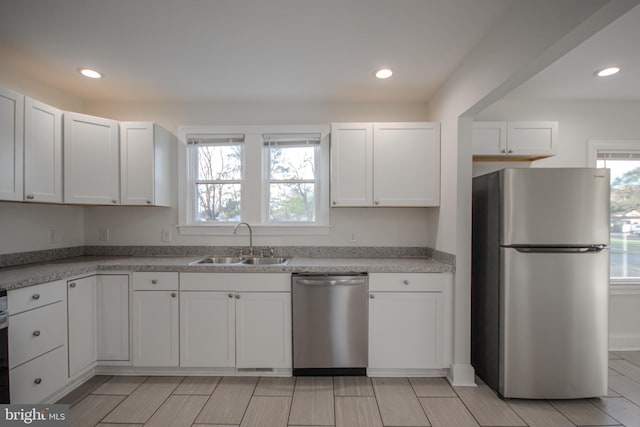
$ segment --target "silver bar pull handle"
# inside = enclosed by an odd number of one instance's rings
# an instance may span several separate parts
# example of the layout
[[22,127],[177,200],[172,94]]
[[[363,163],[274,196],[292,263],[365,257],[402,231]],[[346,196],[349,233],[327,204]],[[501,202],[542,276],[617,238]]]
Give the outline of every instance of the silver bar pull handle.
[[607,247],[604,245],[589,245],[591,246],[579,247],[514,247],[518,252],[525,253],[582,253],[599,252],[605,249]]
[[365,279],[358,278],[356,279],[328,279],[330,280],[322,279],[298,279],[295,283],[299,285],[322,286],[348,285],[365,285]]

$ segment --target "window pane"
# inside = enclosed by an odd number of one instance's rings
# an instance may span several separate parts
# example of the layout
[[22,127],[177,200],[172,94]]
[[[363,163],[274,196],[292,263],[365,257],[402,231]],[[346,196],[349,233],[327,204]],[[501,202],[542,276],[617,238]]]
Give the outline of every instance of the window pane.
[[270,221],[315,221],[315,185],[302,183],[290,184],[275,184],[270,184],[269,217]]
[[209,146],[198,146],[198,171],[197,180],[241,180],[241,155],[242,151],[241,145],[211,145]]
[[271,162],[270,179],[275,180],[296,180],[315,179],[315,146],[302,146],[300,147],[270,147],[270,158]]
[[597,166],[610,168],[611,172],[610,233],[610,255],[611,259],[610,274],[611,278],[640,278],[640,161],[634,160],[598,160]]
[[198,222],[211,221],[240,221],[241,209],[241,184],[196,184],[196,210],[195,219]]

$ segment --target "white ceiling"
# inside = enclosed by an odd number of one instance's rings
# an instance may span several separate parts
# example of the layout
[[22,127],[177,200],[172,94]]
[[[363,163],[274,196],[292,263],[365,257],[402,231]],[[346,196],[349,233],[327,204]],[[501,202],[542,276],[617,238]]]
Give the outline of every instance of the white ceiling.
[[[637,6],[597,33],[505,97],[507,99],[567,100],[576,101],[640,101],[640,6]],[[621,66],[621,72],[608,78],[596,78],[593,72],[611,65]]]
[[[12,63],[14,69],[85,100],[157,102],[267,102],[271,101],[340,102],[425,102],[515,0],[152,0],[0,0],[0,63]],[[100,81],[88,80],[78,74],[77,69],[84,66],[93,67],[105,75]],[[374,70],[382,66],[394,68],[396,75],[382,82],[373,77]]]

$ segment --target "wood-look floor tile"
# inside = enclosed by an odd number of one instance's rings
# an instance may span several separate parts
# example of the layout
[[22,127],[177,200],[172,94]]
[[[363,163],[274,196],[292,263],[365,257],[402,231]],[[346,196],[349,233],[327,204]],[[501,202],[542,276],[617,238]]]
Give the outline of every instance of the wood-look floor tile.
[[99,422],[110,412],[124,400],[126,396],[108,396],[88,395],[74,406],[71,408],[69,413],[70,423],[72,427],[77,427],[94,426]]
[[202,408],[208,400],[209,396],[199,395],[173,395],[168,398],[145,425],[145,427],[190,427]]
[[334,378],[334,390],[335,396],[353,396],[358,397],[371,396],[375,396],[369,377],[363,376],[338,376]]
[[241,427],[287,427],[292,397],[286,396],[253,396],[251,400],[241,424]]
[[150,377],[143,383],[107,416],[103,421],[107,423],[146,423],[153,414],[163,403],[171,393],[183,379],[183,377]]
[[239,425],[248,406],[255,388],[258,381],[258,377],[223,377],[208,401],[197,418],[195,422],[199,424],[224,424]]
[[574,424],[570,422],[567,418],[548,402],[543,400],[524,400],[514,399],[507,402],[509,405],[530,427],[546,427],[550,426],[557,427],[572,427]]
[[609,388],[608,391],[607,395],[604,397],[621,397],[621,395],[613,390]]
[[372,382],[383,422],[385,426],[429,426],[430,424],[407,378],[372,378]]
[[[141,427],[145,425],[143,424],[127,424],[119,423],[115,424],[111,423],[100,423],[95,426],[97,427]],[[219,427],[221,426],[217,426],[215,427]]]
[[618,425],[620,424],[594,405],[591,399],[581,399],[577,400],[554,400],[549,402],[572,422],[577,425],[587,425],[592,426],[597,425],[601,426]]
[[142,376],[113,376],[106,382],[92,392],[93,394],[118,395],[126,395],[130,394],[142,384],[148,377]]
[[636,405],[624,398],[619,397],[617,398],[605,398],[597,399],[593,402],[596,406],[621,423],[626,427],[640,427],[640,407]]
[[420,402],[429,420],[434,427],[475,427],[480,426],[458,397],[431,397],[429,398],[419,398]]
[[609,378],[609,388],[613,390],[621,395],[626,398],[630,400],[637,405],[640,406],[640,383],[634,381],[624,376],[617,376]]
[[333,379],[330,377],[297,377],[290,414],[289,423],[296,425],[334,425],[335,420],[333,386]]
[[293,396],[293,394],[296,378],[294,377],[261,377],[254,392],[254,396]]
[[173,394],[186,395],[208,395],[212,394],[217,385],[222,378],[218,376],[194,376],[190,377],[186,377],[173,392]]
[[632,362],[636,364],[640,365],[640,351],[625,351],[623,352],[616,352],[621,358]]
[[640,383],[640,366],[626,360],[610,360],[609,363],[609,371],[613,371],[619,374],[627,377],[632,380]]
[[375,397],[335,397],[336,427],[383,427],[382,421],[380,415]]
[[64,396],[55,403],[60,404],[66,404],[72,406],[76,404],[93,391],[111,378],[111,376],[105,375],[95,375],[85,382]]
[[617,352],[613,351],[609,351],[608,355],[608,359],[611,360],[622,359],[622,358]]
[[457,397],[457,396],[453,389],[445,378],[435,377],[420,377],[416,378],[408,378],[415,392],[418,397]]
[[497,426],[524,426],[526,425],[518,415],[486,385],[481,385],[477,387],[454,387],[455,391],[480,425]]
[[232,424],[234,425],[228,424],[192,424],[192,427],[239,427],[239,425],[237,424]]

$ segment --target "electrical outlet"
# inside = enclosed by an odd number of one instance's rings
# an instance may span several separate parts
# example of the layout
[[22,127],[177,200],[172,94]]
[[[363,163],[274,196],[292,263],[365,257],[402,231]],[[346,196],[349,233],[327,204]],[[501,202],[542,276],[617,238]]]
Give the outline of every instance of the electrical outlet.
[[59,234],[58,230],[52,229],[51,228],[48,232],[48,241],[50,244],[54,244],[58,242],[59,238]]
[[171,230],[169,229],[163,229],[161,235],[161,241],[164,242],[171,242],[172,240]]
[[110,237],[110,229],[107,227],[101,227],[99,230],[99,240],[104,242],[109,241]]
[[357,241],[356,237],[356,233],[352,233],[354,232],[350,233],[350,242],[355,242]]

